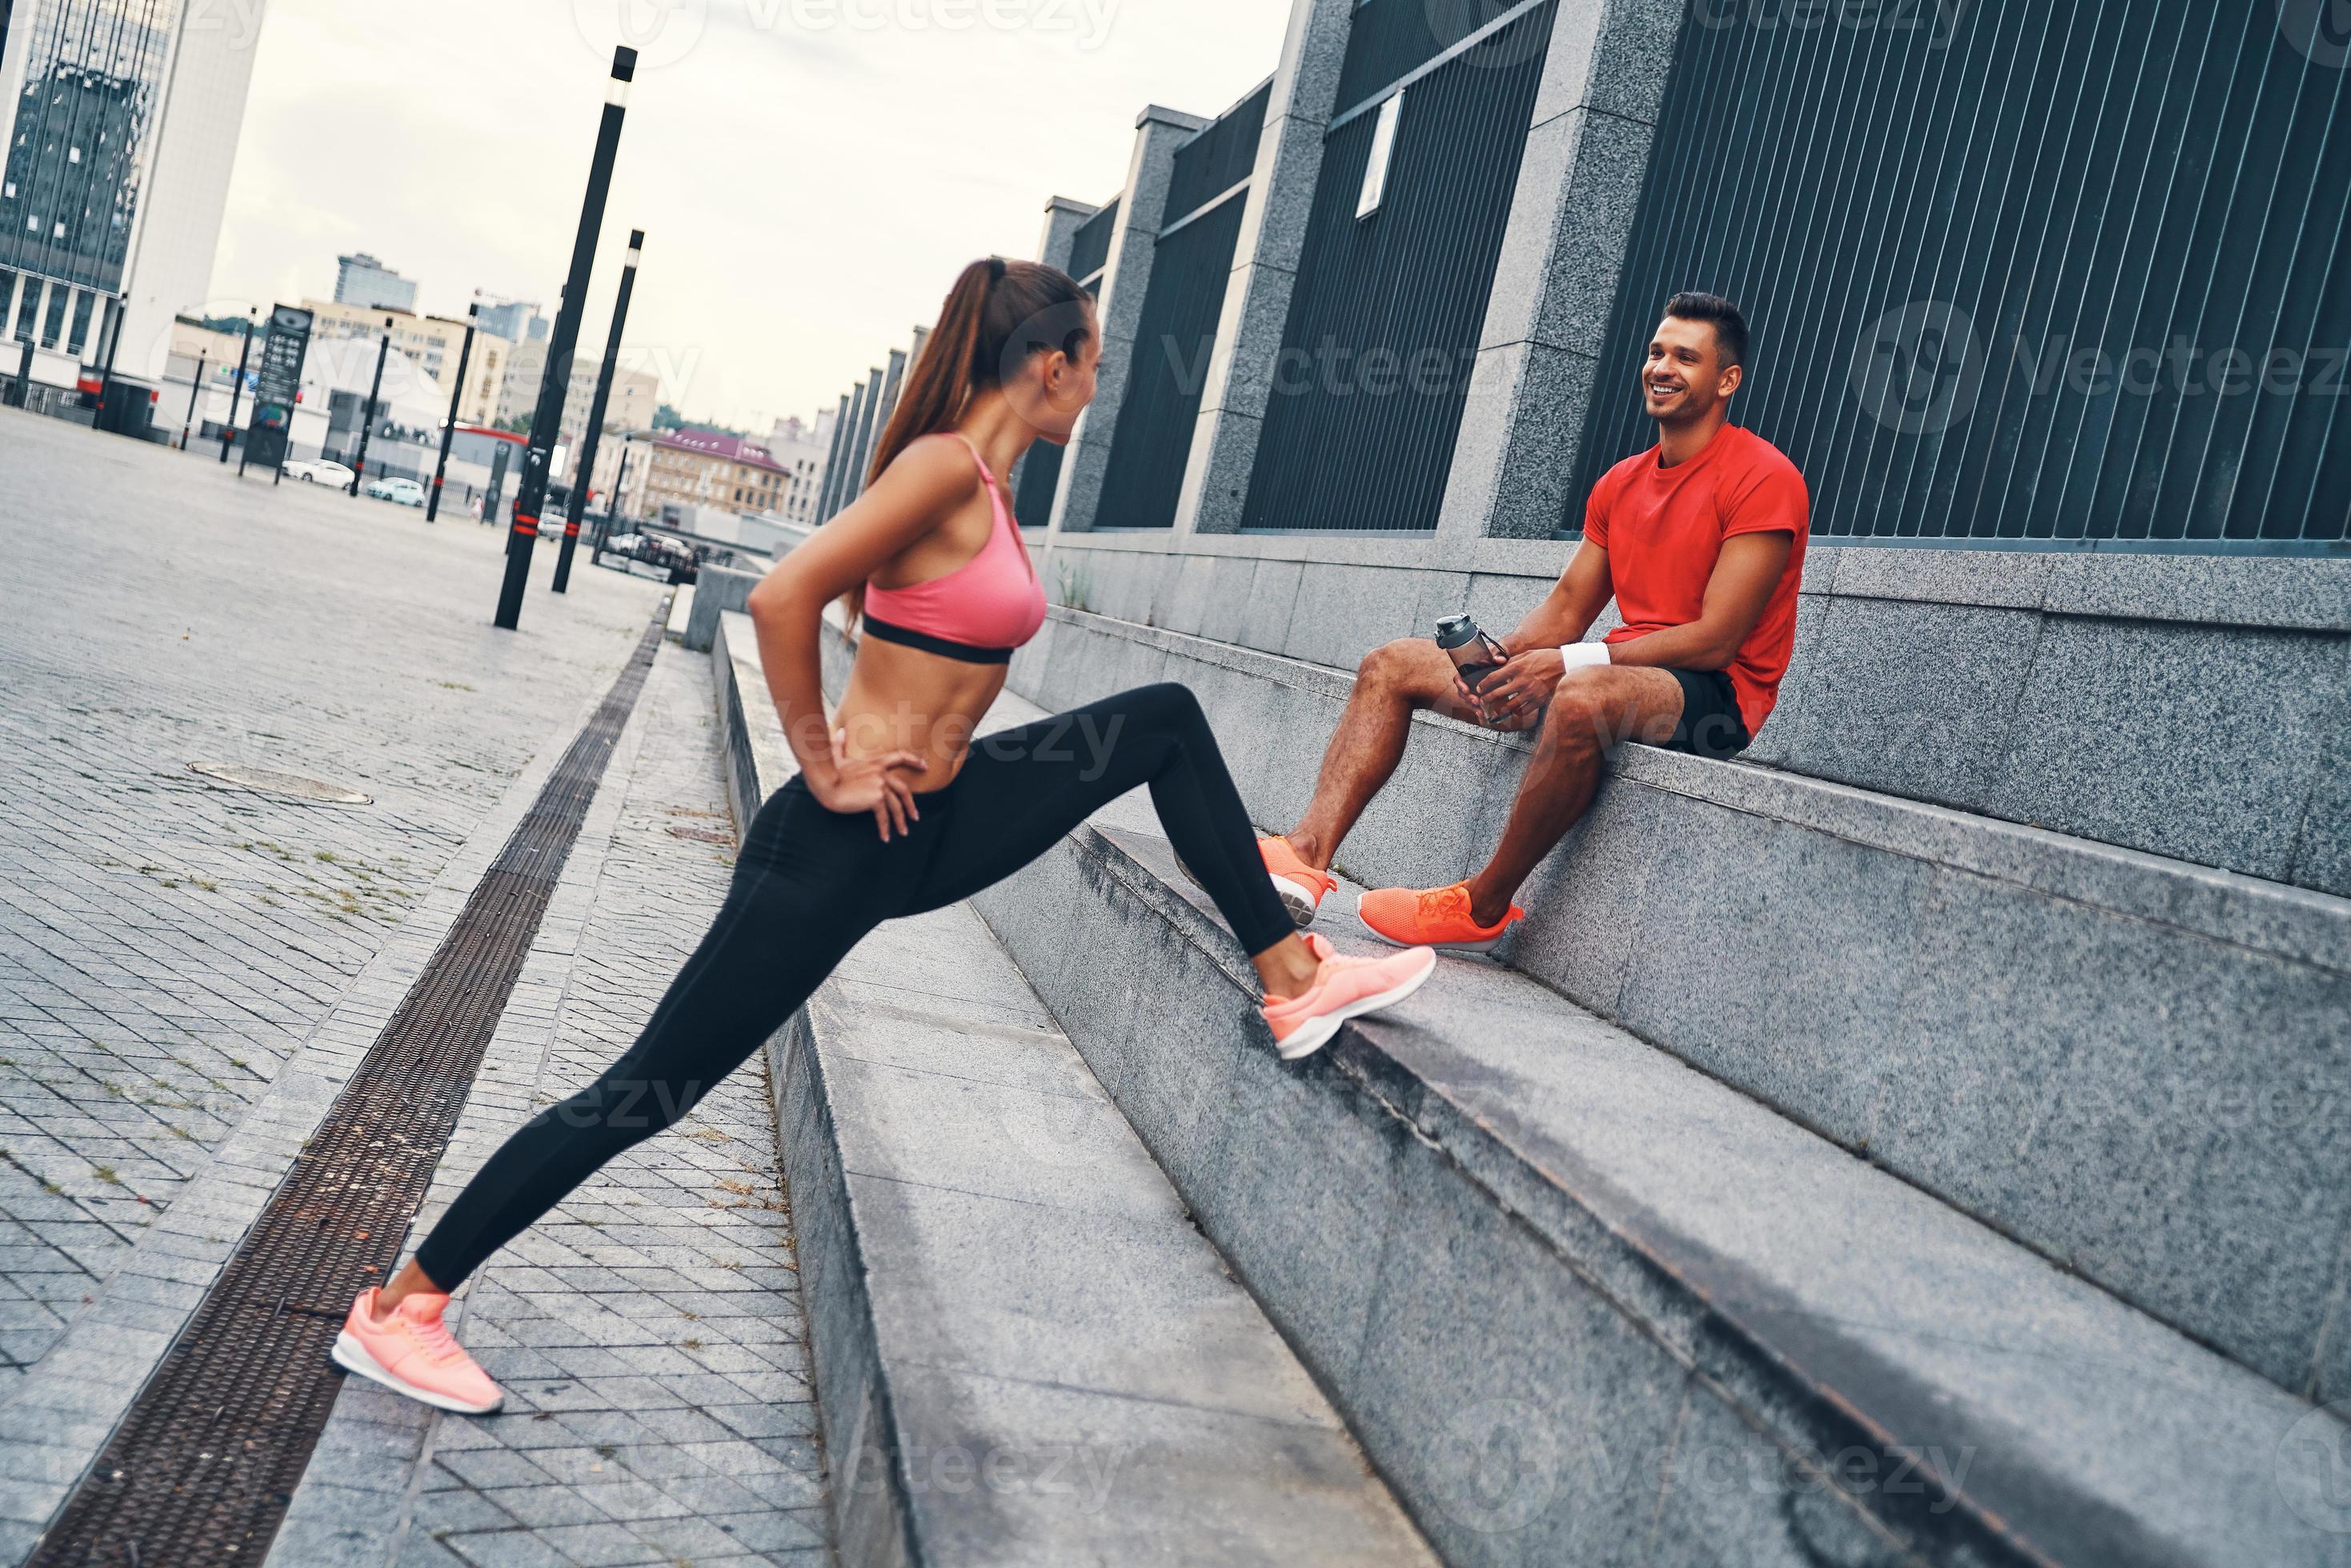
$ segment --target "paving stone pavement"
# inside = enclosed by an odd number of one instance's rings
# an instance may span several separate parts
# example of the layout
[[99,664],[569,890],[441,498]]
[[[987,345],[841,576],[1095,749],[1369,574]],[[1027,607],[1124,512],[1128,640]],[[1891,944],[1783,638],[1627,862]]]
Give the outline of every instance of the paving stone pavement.
[[[819,1443],[764,1063],[757,1061],[708,1095],[682,1124],[624,1155],[485,1267],[452,1309],[456,1332],[510,1393],[507,1410],[486,1419],[436,1413],[350,1379],[269,1560],[274,1568],[340,1565],[828,1562]],[[466,1178],[526,1116],[586,1082],[627,1047],[717,909],[733,861],[707,664],[671,646],[657,661],[507,1013],[486,1061],[482,1080],[410,1241],[419,1241]]]
[[[206,461],[0,410],[0,760],[12,786],[0,800],[0,1564],[20,1558],[407,985],[549,766],[625,660],[664,591],[657,585],[582,567],[561,600],[543,592],[553,553],[542,549],[520,634],[489,628],[501,559],[496,533],[339,494],[247,479]],[[345,808],[215,787],[186,771],[198,759],[271,766],[360,787],[374,804]],[[572,1016],[587,1019],[598,978],[585,977]],[[565,1050],[604,1051],[585,1026]]]

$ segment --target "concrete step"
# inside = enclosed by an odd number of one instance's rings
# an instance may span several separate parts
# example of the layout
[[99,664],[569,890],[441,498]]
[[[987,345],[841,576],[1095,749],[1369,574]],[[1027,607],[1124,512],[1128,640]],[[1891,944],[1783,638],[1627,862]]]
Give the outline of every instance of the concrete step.
[[[2287,1390],[2329,1400],[2351,1392],[2351,902],[2344,899],[1749,764],[1709,763],[1634,744],[1622,749],[1595,812],[1542,867],[1521,898],[1532,914],[1501,955],[1522,972],[2256,1368]],[[1054,710],[1155,680],[1179,680],[1199,693],[1256,820],[1277,828],[1296,820],[1352,684],[1345,672],[1058,607],[1044,635],[1015,662],[1015,689]],[[1458,880],[1491,850],[1523,765],[1525,741],[1424,714],[1403,767],[1341,854],[1339,868],[1366,882],[1426,887]]]
[[[963,907],[886,926],[868,939],[768,1048],[842,1562],[853,1563],[1434,1563],[1427,1545],[1364,1459],[1332,1406],[1196,1226],[1148,1153],[977,916]],[[742,616],[726,615],[713,649],[741,822],[791,769]]]
[[[2351,1564],[2351,1509],[2330,1466],[2350,1435],[2339,1421],[1916,1189],[1501,966],[1458,959],[1397,1012],[1360,1024],[1303,1066],[1282,1065],[1246,1009],[1254,985],[1238,948],[1130,796],[1026,871],[974,900],[1216,1243],[1307,1363],[1439,1552],[1452,1563],[1842,1564],[1895,1563]],[[1342,950],[1375,950],[1348,919],[1332,929]]]

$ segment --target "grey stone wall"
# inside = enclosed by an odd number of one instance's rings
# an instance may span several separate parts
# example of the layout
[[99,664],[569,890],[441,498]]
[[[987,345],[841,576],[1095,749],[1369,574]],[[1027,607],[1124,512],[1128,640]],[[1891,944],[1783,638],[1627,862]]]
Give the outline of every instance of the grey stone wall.
[[[2131,556],[1813,545],[1800,598],[1797,651],[1775,712],[1749,757],[1774,767],[2332,893],[2351,895],[2351,784],[2346,784],[2346,719],[2351,719],[2351,561],[2174,555]],[[1175,541],[1099,534],[1056,540],[1045,577],[1058,601],[1106,616],[1348,670],[1381,641],[1430,632],[1437,617],[1463,609],[1502,634],[1543,597],[1576,546],[1571,541],[1241,535]]]
[[[1538,869],[1519,898],[1531,914],[1499,953],[1504,962],[2254,1366],[2287,1388],[2329,1399],[2351,1391],[2351,1346],[2326,1330],[2351,1262],[2330,1243],[2351,1221],[2345,1148],[2351,1096],[2340,1049],[2351,1007],[2351,902],[1778,770],[1624,746],[1592,815]],[[1278,832],[1299,819],[1352,681],[1325,667],[1063,609],[1014,664],[1014,689],[1055,711],[1163,680],[1194,690],[1216,730],[1253,822]],[[1490,855],[1520,779],[1529,741],[1423,714],[1399,770],[1338,853],[1337,870],[1369,886],[1441,887],[1469,874]],[[1331,934],[1351,929],[1352,889],[1324,906]]]

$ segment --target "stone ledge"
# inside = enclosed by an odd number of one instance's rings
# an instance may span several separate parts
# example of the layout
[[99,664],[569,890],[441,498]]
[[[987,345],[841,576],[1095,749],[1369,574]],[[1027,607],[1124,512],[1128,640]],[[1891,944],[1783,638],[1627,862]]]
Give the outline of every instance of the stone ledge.
[[[1611,764],[1612,774],[1698,801],[1834,835],[1865,846],[1949,867],[2343,974],[2351,974],[2351,901],[2303,888],[1792,773],[1740,763],[1712,763],[1648,746],[1627,744]],[[1056,606],[1048,609],[1050,621],[1096,631],[1342,705],[1353,691],[1353,676],[1332,667]],[[1519,756],[1531,754],[1531,740],[1422,712],[1414,725],[1452,742]],[[1019,670],[1030,686],[1038,674],[1032,655]]]
[[[1808,543],[1804,591],[1823,596],[2035,610],[2078,617],[2351,634],[2351,558],[2147,553],[1851,544],[1817,536]],[[1444,538],[1433,534],[1183,534],[1157,529],[1119,529],[1114,524],[1050,539],[1051,548],[1086,555],[1137,556],[1146,572],[1172,583],[1187,557],[1230,558],[1530,578],[1547,584],[1559,576],[1578,546],[1576,539]]]
[[[1505,970],[1461,960],[1397,1012],[1356,1027],[1304,1068],[1281,1066],[1239,1007],[1249,991],[1238,946],[1123,803],[977,903],[1217,1244],[1310,1364],[1448,1562],[1469,1564],[1612,1559],[1709,1563],[1734,1540],[1744,1562],[2108,1562],[2341,1563],[2346,1543],[2287,1444],[2310,1407],[1910,1187]],[[1473,1459],[1498,1439],[1520,1460],[1504,1489]],[[1370,945],[1352,921],[1333,932],[1343,950]]]
[[[944,1563],[1081,1562],[1434,1563],[1425,1543],[1364,1460],[1331,1406],[1197,1230],[1147,1152],[977,916],[962,907],[886,925],[862,945],[768,1047],[842,1561]],[[736,785],[756,806],[792,769],[741,616],[723,618],[714,655]]]
[[[2332,1398],[2351,1395],[2351,1345],[2334,1321],[2351,1282],[2351,1071],[2341,1048],[2351,1000],[2351,901],[1772,770],[1625,746],[1593,814],[1539,869],[1520,899],[1533,913],[1503,950],[1518,970],[2259,1369],[2283,1387]],[[1217,730],[1253,819],[1274,829],[1296,821],[1352,681],[1338,670],[1058,608],[1047,634],[1013,669],[1023,693],[1059,709],[1160,679],[1192,685]],[[1338,868],[1366,882],[1427,888],[1458,880],[1490,852],[1523,766],[1523,740],[1422,714],[1402,766],[1341,852]]]

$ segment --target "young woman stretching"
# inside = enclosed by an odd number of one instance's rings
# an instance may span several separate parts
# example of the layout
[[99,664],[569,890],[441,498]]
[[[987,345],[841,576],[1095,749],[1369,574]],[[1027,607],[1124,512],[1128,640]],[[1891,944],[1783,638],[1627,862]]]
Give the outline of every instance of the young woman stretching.
[[[1281,1056],[1296,1060],[1322,1047],[1345,1021],[1402,1001],[1433,971],[1435,952],[1418,947],[1375,961],[1336,958],[1322,939],[1296,936],[1201,709],[1186,688],[1157,684],[971,743],[979,720],[1002,690],[1011,651],[1037,633],[1047,608],[999,481],[1038,436],[1063,444],[1094,391],[1100,337],[1090,298],[1064,273],[1031,263],[986,261],[961,275],[876,451],[865,494],[777,565],[748,602],[767,678],[800,771],[755,816],[721,912],[634,1044],[600,1079],[535,1117],[486,1162],[399,1274],[357,1298],[332,1354],[346,1367],[438,1407],[476,1414],[498,1408],[504,1395],[443,1325],[448,1293],[610,1159],[667,1125],[758,1050],[877,923],[955,904],[1029,864],[1100,805],[1145,783],[1176,850],[1251,955],[1266,992],[1263,1012]],[[820,682],[819,636],[823,606],[847,594],[863,633],[840,710],[827,719]]]

